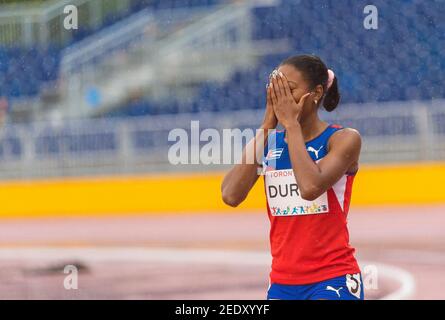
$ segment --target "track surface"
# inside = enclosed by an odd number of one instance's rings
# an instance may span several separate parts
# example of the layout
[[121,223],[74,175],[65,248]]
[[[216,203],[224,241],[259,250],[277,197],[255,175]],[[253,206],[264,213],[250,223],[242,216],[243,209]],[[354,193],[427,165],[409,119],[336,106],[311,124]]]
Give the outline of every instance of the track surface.
[[[0,226],[0,299],[265,299],[270,261],[268,257],[268,220],[265,213],[255,213],[126,216],[103,218],[94,218],[3,220]],[[401,297],[419,299],[445,299],[445,274],[445,206],[420,206],[416,207],[397,207],[351,208],[349,223],[352,244],[357,250],[357,256],[363,269],[367,266],[377,266],[378,278],[371,281],[377,288],[368,285],[365,292],[368,299],[382,298],[398,290],[410,280],[411,291]],[[66,290],[63,285],[65,277],[63,267],[69,264],[79,265],[78,290]],[[390,274],[382,265],[398,268]]]

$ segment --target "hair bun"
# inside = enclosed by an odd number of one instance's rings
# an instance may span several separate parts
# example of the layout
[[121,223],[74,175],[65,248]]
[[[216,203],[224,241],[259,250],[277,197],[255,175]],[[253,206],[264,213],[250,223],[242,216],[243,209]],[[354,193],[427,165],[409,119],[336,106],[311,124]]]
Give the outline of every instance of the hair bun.
[[328,87],[327,92],[324,98],[323,103],[324,108],[329,112],[333,111],[338,105],[340,100],[340,95],[338,87],[338,81],[334,74],[334,77],[330,86]]

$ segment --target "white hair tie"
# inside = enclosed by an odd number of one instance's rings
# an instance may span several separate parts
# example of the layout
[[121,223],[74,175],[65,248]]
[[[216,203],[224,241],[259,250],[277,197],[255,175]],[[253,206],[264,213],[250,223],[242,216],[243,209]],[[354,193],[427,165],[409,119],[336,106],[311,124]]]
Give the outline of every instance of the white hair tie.
[[328,74],[327,89],[328,89],[332,86],[335,76],[334,72],[330,69],[328,69]]

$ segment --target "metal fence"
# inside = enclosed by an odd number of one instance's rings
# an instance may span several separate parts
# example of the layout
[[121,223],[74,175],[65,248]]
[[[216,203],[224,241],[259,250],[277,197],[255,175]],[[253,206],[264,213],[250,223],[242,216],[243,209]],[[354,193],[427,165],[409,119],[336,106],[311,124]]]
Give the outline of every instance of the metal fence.
[[[168,152],[173,142],[168,141],[169,132],[175,128],[183,128],[190,133],[191,120],[199,120],[200,130],[207,128],[214,128],[218,130],[233,128],[257,128],[261,122],[263,111],[258,109],[223,113],[203,113],[157,116],[129,119],[94,119],[70,121],[64,121],[56,123],[35,123],[28,125],[8,125],[1,130],[0,143],[0,175],[1,179],[103,174],[195,170],[225,170],[222,165],[171,165],[168,160]],[[322,114],[322,119],[358,129],[363,137],[363,144],[361,158],[361,163],[381,162],[432,161],[445,159],[445,100],[439,100],[431,102],[416,102],[354,105],[340,107],[338,111]]]

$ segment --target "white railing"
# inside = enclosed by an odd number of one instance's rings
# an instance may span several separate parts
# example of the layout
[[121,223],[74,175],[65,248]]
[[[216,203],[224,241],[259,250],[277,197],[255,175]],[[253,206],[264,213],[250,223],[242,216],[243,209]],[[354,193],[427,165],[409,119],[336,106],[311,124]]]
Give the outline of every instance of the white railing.
[[83,66],[104,55],[112,52],[117,49],[127,45],[144,34],[145,29],[154,18],[151,10],[145,9],[101,31],[63,50],[61,54],[62,59],[60,69],[61,75],[68,73],[81,71]]
[[[35,116],[39,119],[45,119],[55,114],[71,118],[92,116],[106,112],[122,103],[127,99],[130,92],[154,92],[155,99],[162,98],[170,91],[170,84],[197,83],[204,81],[221,81],[229,78],[233,71],[248,68],[255,63],[255,58],[266,54],[285,52],[290,48],[287,39],[271,41],[251,41],[251,7],[275,5],[277,0],[251,0],[233,3],[228,1],[216,6],[158,10],[145,9],[69,47],[62,51],[59,82],[49,86],[60,98],[57,102],[41,104],[39,100],[26,100],[22,103],[15,102],[14,110],[35,110]],[[25,11],[17,18],[19,23],[23,17],[34,17],[33,22],[42,24],[41,26],[25,25],[33,30],[41,30],[38,36],[44,35],[48,30],[48,22],[52,19],[61,20],[64,6],[68,1],[58,1]],[[95,90],[101,98],[97,105],[91,106],[85,97],[88,90]],[[80,7],[92,5],[92,0],[76,0],[70,3]],[[102,10],[100,4],[107,0],[97,0],[90,13],[92,17],[98,13],[93,10]],[[64,35],[63,30],[56,29],[59,35]],[[128,0],[119,5],[124,8]],[[62,21],[56,21],[60,29]],[[170,68],[161,68],[167,64]]]
[[[73,45],[66,48],[61,54],[61,74],[64,75],[71,72],[81,72],[83,67],[87,65],[92,64],[100,58],[114,52],[118,49],[127,49],[133,43],[143,47],[150,47],[150,45],[159,35],[157,29],[163,29],[159,33],[163,34],[174,28],[174,26],[192,21],[198,16],[206,14],[213,9],[206,8],[182,9],[178,9],[170,10],[166,9],[154,11],[148,8],[135,13],[119,22]],[[167,27],[165,21],[169,21]]]
[[[153,56],[163,42],[168,42],[171,34],[189,24],[194,24],[201,17],[215,11],[219,7],[198,7],[191,9],[168,9],[153,11],[149,9],[143,10],[66,49],[62,53],[61,74],[64,95],[63,100],[58,103],[59,110],[66,118],[87,117],[98,112],[104,112],[125,100],[131,91],[138,90],[142,87],[149,87],[155,79],[153,69],[160,64]],[[84,100],[78,98],[84,96],[86,90],[91,87],[96,88],[103,98],[100,105],[93,108]]]
[[[290,49],[289,44],[287,39],[268,41],[252,41],[252,22],[251,11],[253,7],[262,6],[276,5],[277,1],[241,1],[225,6],[191,25],[180,30],[174,34],[157,49],[157,56],[163,59],[167,59],[171,56],[177,58],[179,53],[183,56],[195,54],[194,60],[202,62],[209,53],[217,53],[226,55],[230,54],[243,62],[243,57],[262,56],[267,54],[282,53]],[[196,56],[200,53],[199,57]]]
[[[172,143],[167,140],[170,130],[177,128],[190,129],[192,120],[200,120],[200,129],[213,128],[217,130],[239,128],[257,128],[263,116],[263,110],[245,110],[228,113],[208,113],[155,116],[129,119],[106,119],[67,121],[55,123],[34,123],[30,125],[16,125],[2,128],[0,140],[0,175],[1,179],[115,173],[126,173],[181,170],[222,170],[222,166],[190,165],[175,166],[168,162],[168,151]],[[432,102],[418,102],[348,105],[340,106],[339,110],[332,113],[323,112],[322,118],[330,122],[353,127],[361,132],[363,139],[361,162],[396,162],[445,160],[445,99]]]
[[[61,72],[65,94],[64,100],[58,103],[59,110],[66,117],[86,117],[107,112],[122,103],[128,98],[129,92],[141,91],[156,94],[155,99],[161,99],[170,95],[170,85],[178,86],[207,81],[219,81],[229,78],[233,71],[248,68],[256,63],[256,57],[272,53],[285,52],[290,48],[286,39],[266,43],[253,41],[251,29],[251,8],[257,3],[247,1],[239,3],[171,10],[158,10],[154,13],[148,9],[138,13],[68,48],[63,52]],[[85,93],[88,88],[95,88],[102,98],[100,104],[93,108],[84,100],[79,100]],[[156,33],[159,29],[163,30],[162,36]]]

